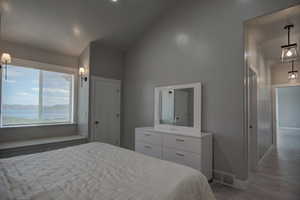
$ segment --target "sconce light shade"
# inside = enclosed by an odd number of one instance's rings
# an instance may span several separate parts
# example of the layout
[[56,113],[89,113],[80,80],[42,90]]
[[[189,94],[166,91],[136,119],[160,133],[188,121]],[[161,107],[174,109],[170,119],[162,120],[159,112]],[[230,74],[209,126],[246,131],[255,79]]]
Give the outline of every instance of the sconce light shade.
[[1,63],[4,64],[10,64],[12,60],[10,54],[8,53],[3,53],[1,56]]
[[79,70],[79,74],[80,76],[84,76],[85,72],[85,68],[84,67],[80,67]]
[[5,68],[5,80],[7,80],[7,65],[11,63],[12,61],[11,55],[8,53],[2,53],[1,58],[0,67],[1,69],[3,64]]

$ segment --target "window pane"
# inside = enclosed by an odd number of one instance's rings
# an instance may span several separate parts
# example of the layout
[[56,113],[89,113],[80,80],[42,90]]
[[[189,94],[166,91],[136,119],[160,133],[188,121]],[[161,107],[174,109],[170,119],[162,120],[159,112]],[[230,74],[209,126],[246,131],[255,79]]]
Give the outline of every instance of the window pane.
[[42,84],[41,82],[42,92],[42,99],[43,99],[42,103],[41,122],[72,122],[71,112],[72,114],[72,88],[73,76],[69,74],[61,73],[56,72],[42,71],[41,76]]
[[2,97],[1,106],[2,107],[1,114],[1,126],[20,125],[24,125],[52,123],[69,123],[73,121],[73,75],[64,73],[46,71],[18,66],[8,65],[7,80],[5,77],[5,71],[2,75],[2,90],[1,99]]
[[7,78],[5,81],[5,73],[3,70],[2,77],[2,125],[11,125],[26,124],[37,123],[39,115],[38,109],[39,97],[39,70],[15,66],[7,65]]

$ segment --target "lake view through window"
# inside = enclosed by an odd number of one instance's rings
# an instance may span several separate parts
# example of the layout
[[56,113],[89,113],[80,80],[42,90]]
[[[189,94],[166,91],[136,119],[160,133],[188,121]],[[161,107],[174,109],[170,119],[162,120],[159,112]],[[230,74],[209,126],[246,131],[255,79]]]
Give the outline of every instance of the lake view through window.
[[65,73],[48,71],[39,69],[23,67],[21,66],[7,65],[7,76],[5,79],[5,71],[2,75],[1,110],[1,125],[4,126],[24,125],[41,124],[66,123],[72,123],[73,119],[73,83],[74,75]]

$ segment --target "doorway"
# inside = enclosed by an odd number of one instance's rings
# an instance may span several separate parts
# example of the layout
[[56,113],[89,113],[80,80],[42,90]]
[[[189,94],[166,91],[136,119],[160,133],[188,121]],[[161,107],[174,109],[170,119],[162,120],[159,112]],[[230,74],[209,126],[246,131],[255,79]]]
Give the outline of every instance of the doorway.
[[255,170],[258,162],[258,154],[257,149],[258,151],[257,142],[257,75],[254,71],[253,69],[249,68],[249,88],[248,92],[249,102],[248,107],[249,105],[248,111],[249,109],[248,116],[249,123],[248,132],[248,171],[251,172]]
[[[259,167],[266,163],[264,160],[268,159],[269,155],[277,151],[272,147],[276,147],[276,136],[277,129],[276,115],[274,118],[274,98],[272,96],[272,86],[278,84],[288,84],[290,81],[288,75],[292,68],[292,64],[286,59],[283,53],[288,38],[294,43],[298,43],[299,30],[300,24],[300,6],[298,5],[277,12],[247,20],[244,25],[245,31],[245,47],[244,94],[244,116],[245,158],[247,155],[247,160],[248,174],[252,171],[257,172]],[[294,66],[296,71],[300,61],[295,61]],[[287,27],[290,27],[290,33]],[[257,85],[254,85],[255,81]]]
[[273,88],[273,140],[275,147],[279,147],[282,143],[281,140],[284,139],[284,135],[291,135],[300,133],[300,83],[296,84],[292,84],[274,85]]
[[120,108],[121,82],[120,80],[106,79],[98,77],[92,76],[92,90],[91,95],[92,99],[91,106],[91,113],[92,121],[91,119],[92,135],[92,140],[110,144],[120,146]]

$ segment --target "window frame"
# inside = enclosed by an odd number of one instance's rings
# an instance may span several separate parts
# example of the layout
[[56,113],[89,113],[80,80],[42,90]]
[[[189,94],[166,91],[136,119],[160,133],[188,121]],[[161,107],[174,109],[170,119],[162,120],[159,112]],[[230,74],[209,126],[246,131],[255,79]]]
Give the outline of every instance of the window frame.
[[[70,98],[70,102],[72,102],[71,107],[71,112],[69,113],[70,117],[70,122],[55,122],[43,123],[21,124],[3,125],[2,122],[2,87],[2,76],[3,70],[0,70],[0,108],[1,106],[0,113],[0,128],[6,128],[25,127],[46,126],[65,125],[69,125],[76,124],[77,122],[77,108],[78,78],[78,74],[77,69],[73,67],[57,65],[45,63],[34,61],[17,58],[12,58],[12,62],[11,65],[27,68],[37,69],[52,72],[64,73],[68,74],[73,75],[72,88],[72,92]],[[41,85],[38,86],[41,87]],[[40,103],[39,106],[41,106]]]

